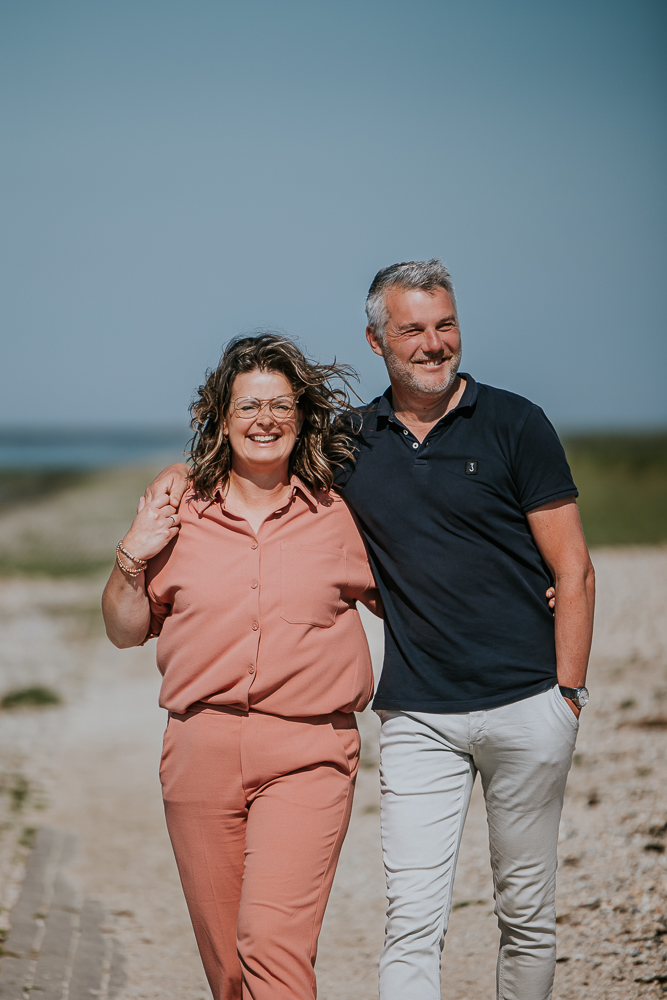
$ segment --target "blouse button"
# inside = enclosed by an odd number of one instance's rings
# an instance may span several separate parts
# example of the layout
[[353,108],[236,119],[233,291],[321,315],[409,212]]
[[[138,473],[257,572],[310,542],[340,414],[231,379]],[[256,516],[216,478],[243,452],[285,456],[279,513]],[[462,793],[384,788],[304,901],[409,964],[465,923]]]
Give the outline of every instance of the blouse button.
[[253,631],[257,631],[259,627],[259,623],[256,621],[255,620],[252,624],[252,629]]
[[253,674],[255,670],[254,666],[252,665],[251,664],[248,668],[248,672],[249,674]]
[[251,545],[251,549],[256,550],[258,546],[258,545],[257,541],[253,541]]
[[255,590],[258,586],[258,582],[257,580],[253,580],[251,584],[251,588]]

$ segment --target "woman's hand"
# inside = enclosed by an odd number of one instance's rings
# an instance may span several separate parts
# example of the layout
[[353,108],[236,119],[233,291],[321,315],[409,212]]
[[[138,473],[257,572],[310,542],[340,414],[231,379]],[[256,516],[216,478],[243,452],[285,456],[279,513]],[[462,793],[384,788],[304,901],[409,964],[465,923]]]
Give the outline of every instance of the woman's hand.
[[552,586],[547,589],[546,594],[548,605],[552,611],[554,611],[556,602],[555,590],[556,589]]
[[171,504],[169,494],[162,493],[147,501],[142,497],[139,503],[138,512],[129,530],[122,541],[123,547],[135,557],[139,559],[149,559],[158,554],[177,534],[180,527],[180,517],[176,507]]
[[[118,648],[126,648],[140,644],[146,639],[151,621],[150,603],[146,591],[145,577],[143,573],[131,576],[123,572],[116,562],[105,588],[102,600],[102,609],[108,637]],[[176,508],[171,505],[168,494],[164,493],[149,500],[141,499],[137,514],[130,529],[122,540],[123,547],[135,558],[146,560],[158,554],[178,533],[180,521]],[[129,559],[123,554],[122,560],[129,565]]]

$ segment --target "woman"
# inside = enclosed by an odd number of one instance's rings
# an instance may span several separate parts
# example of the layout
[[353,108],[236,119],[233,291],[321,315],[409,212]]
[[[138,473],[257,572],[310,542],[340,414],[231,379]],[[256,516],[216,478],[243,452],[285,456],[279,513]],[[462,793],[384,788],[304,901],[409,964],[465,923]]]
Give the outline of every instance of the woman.
[[373,683],[369,651],[356,606],[357,599],[382,614],[364,546],[348,508],[331,490],[334,464],[350,457],[350,444],[336,422],[346,400],[328,381],[346,370],[313,365],[286,338],[267,334],[233,340],[193,406],[192,487],[177,513],[165,494],[142,506],[117,551],[117,561],[104,593],[103,608],[108,635],[118,647],[132,646],[158,634],[157,659],[163,678],[159,703],[170,711],[160,768],[167,823],[203,963],[215,1000],[315,997],[314,965],[319,932],[349,818],[359,753],[359,738],[353,713],[369,704]]

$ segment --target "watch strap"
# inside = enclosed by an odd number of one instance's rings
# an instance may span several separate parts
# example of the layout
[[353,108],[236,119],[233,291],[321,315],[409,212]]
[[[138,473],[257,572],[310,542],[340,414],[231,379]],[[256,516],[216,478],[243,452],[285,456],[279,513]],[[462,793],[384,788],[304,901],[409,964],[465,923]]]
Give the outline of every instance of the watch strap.
[[573,700],[577,699],[579,694],[580,688],[572,688],[559,685],[559,689],[563,697]]

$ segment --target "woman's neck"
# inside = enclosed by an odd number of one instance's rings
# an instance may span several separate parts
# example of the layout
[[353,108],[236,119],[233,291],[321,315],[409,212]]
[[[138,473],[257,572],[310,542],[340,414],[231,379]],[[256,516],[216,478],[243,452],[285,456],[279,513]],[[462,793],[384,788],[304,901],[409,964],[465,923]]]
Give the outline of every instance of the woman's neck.
[[256,532],[269,512],[275,510],[280,502],[286,500],[291,488],[288,469],[260,473],[254,472],[250,473],[232,468],[229,478],[225,501],[225,507],[232,513],[246,518]]

